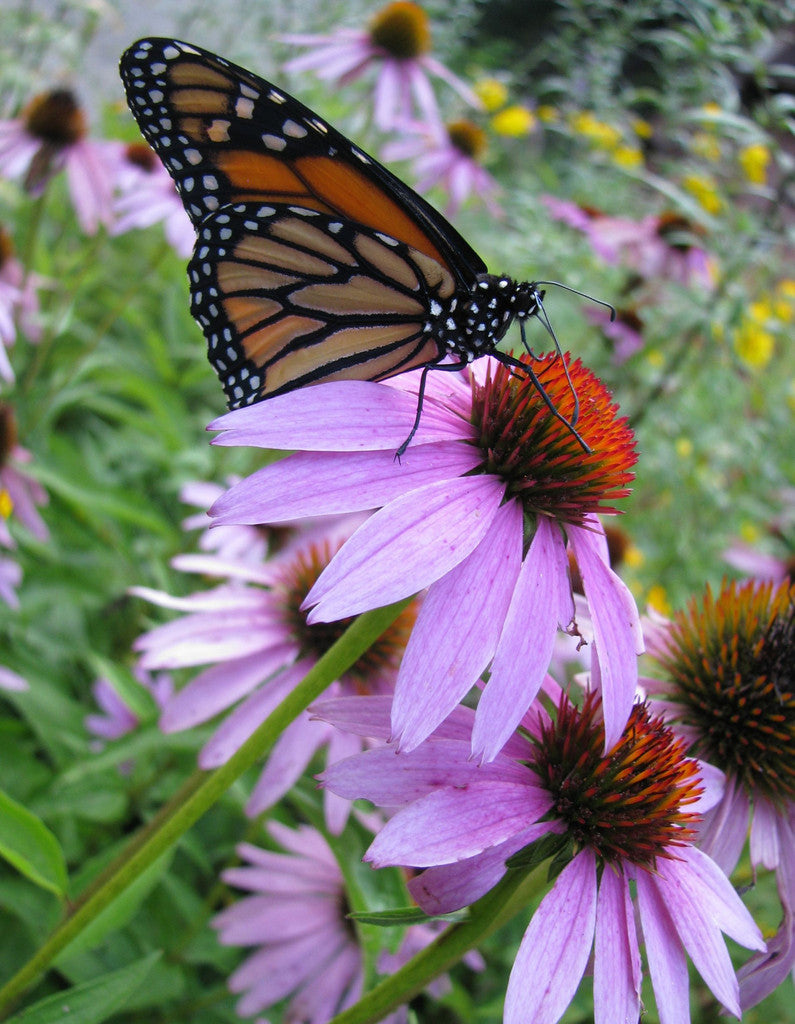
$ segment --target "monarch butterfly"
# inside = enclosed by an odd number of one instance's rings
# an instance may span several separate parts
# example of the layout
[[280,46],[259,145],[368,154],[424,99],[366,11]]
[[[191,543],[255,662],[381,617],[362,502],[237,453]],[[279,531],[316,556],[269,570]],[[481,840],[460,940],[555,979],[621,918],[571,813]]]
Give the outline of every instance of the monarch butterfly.
[[524,321],[544,311],[538,285],[488,273],[485,263],[450,223],[413,190],[296,99],[252,73],[198,47],[171,39],[139,40],[121,56],[120,70],[130,108],[141,130],[170,173],[197,232],[196,248],[188,267],[192,312],[207,337],[209,358],[221,381],[231,409],[241,407],[312,383],[343,379],[379,380],[422,366],[415,423],[397,454],[402,455],[419,426],[427,372],[431,369],[459,370],[486,353],[531,378],[553,414],[564,421],[584,445],[571,424],[557,412],[529,366],[496,348],[515,318],[524,343]]

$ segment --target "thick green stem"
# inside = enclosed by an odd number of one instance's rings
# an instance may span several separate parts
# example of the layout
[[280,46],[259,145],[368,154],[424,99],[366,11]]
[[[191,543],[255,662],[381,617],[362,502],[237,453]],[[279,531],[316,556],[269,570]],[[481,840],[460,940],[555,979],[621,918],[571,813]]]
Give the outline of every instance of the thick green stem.
[[6,1016],[16,1000],[47,968],[60,953],[108,906],[183,835],[220,797],[239,777],[260,759],[287,726],[336,679],[348,669],[396,618],[407,601],[361,615],[337,642],[324,654],[301,682],[226,763],[211,773],[196,772],[149,824],[136,835],[124,851],[90,886],[40,949],[0,991],[0,1015]]

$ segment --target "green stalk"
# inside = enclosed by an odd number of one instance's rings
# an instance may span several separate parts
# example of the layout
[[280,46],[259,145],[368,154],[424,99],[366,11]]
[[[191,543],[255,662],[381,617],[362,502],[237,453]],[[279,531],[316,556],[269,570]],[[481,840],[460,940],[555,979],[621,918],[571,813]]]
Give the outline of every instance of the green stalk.
[[158,813],[155,818],[136,835],[122,853],[93,882],[37,952],[0,991],[0,1016],[6,1017],[16,1000],[51,964],[56,957],[107,907],[182,836],[223,794],[236,780],[262,757],[286,727],[336,679],[340,677],[389,626],[407,604],[407,600],[388,607],[367,612],[354,621],[345,633],[318,661],[297,686],[226,763],[211,773],[197,771]]

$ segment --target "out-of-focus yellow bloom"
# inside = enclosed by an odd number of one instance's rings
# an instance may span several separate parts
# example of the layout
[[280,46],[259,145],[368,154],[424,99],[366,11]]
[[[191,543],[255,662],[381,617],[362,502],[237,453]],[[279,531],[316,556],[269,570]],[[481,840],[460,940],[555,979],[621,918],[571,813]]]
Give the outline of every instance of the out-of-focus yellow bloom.
[[634,118],[631,123],[635,133],[639,138],[648,139],[652,137],[653,133],[652,125],[644,119],[640,118]]
[[685,189],[691,193],[705,210],[712,215],[720,212],[723,206],[723,202],[717,191],[716,183],[711,176],[693,173],[685,176],[682,183]]
[[665,588],[659,584],[655,584],[648,589],[646,600],[648,605],[661,614],[668,616],[672,610]]
[[773,301],[772,308],[773,316],[778,320],[784,323],[788,323],[792,321],[794,313],[792,303],[784,298],[778,298]]
[[721,114],[723,108],[716,102],[712,101],[703,105],[701,109],[704,114],[711,118]]
[[530,110],[519,105],[513,105],[503,109],[494,115],[491,122],[493,130],[499,135],[514,137],[521,137],[529,134],[536,127],[536,118]]
[[776,288],[779,293],[789,299],[795,300],[795,280],[791,279],[783,279],[777,284]]
[[614,161],[618,166],[626,168],[633,168],[643,165],[644,160],[642,151],[637,147],[626,144],[620,144],[613,149],[611,155]]
[[714,162],[718,161],[722,154],[722,150],[720,142],[714,134],[705,132],[697,132],[691,137],[690,144],[691,151],[695,154],[707,160]]
[[790,380],[787,398],[787,403],[792,413],[795,414],[795,378]]
[[587,137],[594,145],[607,149],[613,149],[621,140],[620,132],[615,127],[597,119],[591,111],[581,111],[571,116],[570,125],[574,131]]
[[675,451],[679,458],[684,459],[689,459],[693,453],[693,444],[691,439],[687,437],[679,437],[675,443]]
[[733,343],[734,349],[739,359],[748,367],[755,370],[764,368],[769,362],[773,354],[775,343],[774,335],[764,327],[749,318],[745,320],[734,333]]
[[655,369],[660,369],[664,364],[664,359],[663,354],[659,349],[651,348],[646,350],[646,358],[650,366]]
[[641,548],[631,543],[627,547],[624,553],[624,562],[627,567],[632,569],[636,569],[642,566],[645,561],[645,555]]
[[13,501],[8,491],[4,489],[0,489],[0,516],[4,519],[9,519],[13,511],[14,505]]
[[543,123],[553,123],[557,122],[559,118],[559,114],[558,110],[555,106],[547,104],[542,104],[536,108],[536,115]]
[[767,171],[771,156],[768,147],[761,143],[755,143],[745,147],[738,153],[738,159],[744,173],[751,184],[764,185],[767,178]]
[[770,299],[766,296],[749,303],[747,310],[747,316],[758,323],[763,323],[771,319],[773,312]]
[[746,543],[750,545],[756,544],[760,538],[760,531],[757,525],[750,521],[745,521],[741,524],[739,532],[741,539]]
[[475,83],[474,90],[476,94],[482,102],[486,111],[490,113],[500,108],[507,102],[508,94],[507,88],[502,82],[495,78],[484,78]]

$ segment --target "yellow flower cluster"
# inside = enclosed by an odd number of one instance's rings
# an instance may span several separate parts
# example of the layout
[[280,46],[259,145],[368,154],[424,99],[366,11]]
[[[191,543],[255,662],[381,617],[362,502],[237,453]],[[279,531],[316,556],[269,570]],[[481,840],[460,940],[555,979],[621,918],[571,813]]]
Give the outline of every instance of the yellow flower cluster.
[[756,370],[764,368],[769,362],[774,352],[776,336],[783,333],[795,318],[795,280],[787,280],[780,281],[772,293],[763,295],[749,305],[739,326],[733,334],[733,347],[738,357],[749,369]]
[[536,126],[536,117],[530,109],[518,104],[508,104],[508,89],[502,81],[492,78],[485,78],[476,83],[474,88],[486,111],[492,115],[491,122],[492,129],[496,134],[509,137],[523,137],[530,134]]
[[718,192],[717,184],[712,176],[704,174],[690,173],[684,177],[682,183],[684,188],[693,195],[702,207],[709,213],[715,215],[723,209],[723,201]]
[[649,138],[652,132],[651,126],[641,119],[637,119],[632,123],[636,138],[627,142],[618,128],[606,122],[600,120],[590,111],[585,110],[572,114],[569,119],[569,125],[572,131],[583,136],[596,148],[608,152],[617,165],[624,168],[641,167],[644,161],[642,150],[637,143],[637,138]]
[[738,153],[738,161],[748,181],[753,184],[764,185],[767,179],[767,172],[771,157],[770,151],[767,146],[761,143],[755,143],[745,147]]

